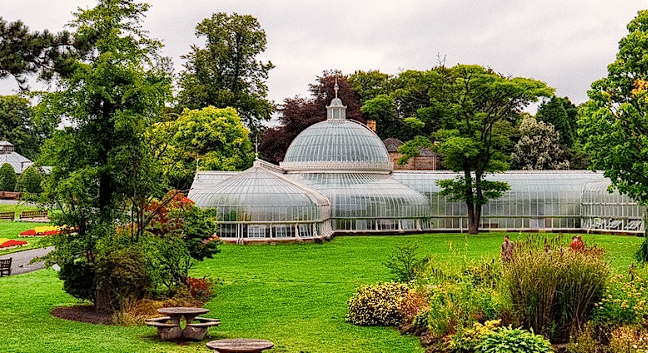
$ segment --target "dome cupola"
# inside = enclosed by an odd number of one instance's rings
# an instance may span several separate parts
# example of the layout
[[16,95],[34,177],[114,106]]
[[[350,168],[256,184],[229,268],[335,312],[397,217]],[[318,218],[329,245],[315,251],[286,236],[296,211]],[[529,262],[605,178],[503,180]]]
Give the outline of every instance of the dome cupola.
[[279,163],[281,167],[289,173],[309,171],[330,172],[374,172],[387,174],[391,171],[392,167],[387,151],[383,143],[376,133],[364,125],[357,122],[346,119],[346,107],[337,96],[338,88],[337,82],[335,88],[336,95],[327,108],[327,120],[312,125],[298,135],[293,141],[287,151],[283,162]]

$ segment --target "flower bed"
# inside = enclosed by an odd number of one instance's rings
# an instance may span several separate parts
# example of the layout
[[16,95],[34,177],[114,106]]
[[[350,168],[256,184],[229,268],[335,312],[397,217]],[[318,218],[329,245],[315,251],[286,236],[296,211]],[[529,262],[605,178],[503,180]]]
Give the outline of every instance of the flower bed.
[[56,226],[43,226],[39,227],[36,227],[20,233],[20,236],[23,237],[42,236],[59,234],[60,232],[60,227]]
[[27,243],[26,241],[20,240],[15,240],[11,239],[0,238],[0,248],[7,248],[11,247],[18,246],[26,245]]

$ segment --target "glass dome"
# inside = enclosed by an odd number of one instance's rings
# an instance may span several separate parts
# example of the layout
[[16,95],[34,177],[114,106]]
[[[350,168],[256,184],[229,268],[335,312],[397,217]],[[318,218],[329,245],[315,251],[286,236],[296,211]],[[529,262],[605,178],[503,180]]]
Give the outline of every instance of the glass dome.
[[288,171],[340,170],[349,171],[376,171],[388,173],[391,169],[391,165],[386,148],[380,138],[372,130],[361,124],[350,120],[330,119],[311,126],[298,135],[293,141],[287,151],[284,160],[281,164],[282,168]]
[[195,184],[188,196],[200,209],[215,209],[219,225],[219,233],[222,237],[253,238],[298,237],[308,237],[329,236],[330,202],[325,196],[316,191],[287,179],[273,170],[277,168],[267,163],[257,160],[252,168],[217,183]]

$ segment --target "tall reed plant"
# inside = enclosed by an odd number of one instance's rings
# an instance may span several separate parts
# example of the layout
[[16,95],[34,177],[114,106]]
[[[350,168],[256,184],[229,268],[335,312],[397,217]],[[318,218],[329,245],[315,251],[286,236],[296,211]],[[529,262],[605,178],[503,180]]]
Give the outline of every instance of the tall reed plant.
[[593,248],[579,253],[565,247],[556,246],[556,242],[543,244],[536,240],[528,240],[517,245],[513,260],[504,266],[503,289],[510,299],[514,313],[521,324],[548,338],[553,342],[568,342],[571,332],[582,328],[587,321],[594,306],[602,297],[607,279],[610,275],[610,267],[601,249]]

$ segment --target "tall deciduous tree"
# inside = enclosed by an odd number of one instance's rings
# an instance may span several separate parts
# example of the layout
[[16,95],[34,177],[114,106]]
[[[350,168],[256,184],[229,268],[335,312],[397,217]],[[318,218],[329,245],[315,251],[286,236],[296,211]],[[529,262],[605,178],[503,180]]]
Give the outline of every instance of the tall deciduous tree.
[[[441,194],[449,196],[450,200],[460,200],[466,203],[468,210],[468,227],[471,234],[478,233],[482,207],[490,199],[500,197],[509,187],[507,183],[484,180],[487,174],[505,171],[508,167],[504,151],[511,143],[509,136],[513,133],[515,122],[519,117],[522,108],[542,96],[551,96],[552,90],[543,83],[535,80],[520,77],[510,78],[476,65],[460,65],[450,68],[438,67],[425,74],[434,83],[434,89],[427,92],[431,109],[443,111],[442,128],[432,135],[437,141],[433,148],[442,155],[444,166],[461,174],[455,179],[442,180],[438,183],[443,189]],[[417,150],[410,148],[403,148],[404,152]]]
[[590,99],[583,108],[580,123],[582,136],[586,138],[585,150],[590,154],[591,169],[604,170],[605,176],[610,178],[613,187],[644,205],[648,205],[648,31],[648,10],[640,10],[638,14],[628,25],[629,34],[620,40],[618,53],[615,61],[608,66],[608,76],[592,83],[592,88],[588,93]]
[[277,163],[282,161],[288,148],[296,136],[311,125],[326,120],[326,107],[335,96],[335,83],[339,86],[338,96],[347,107],[347,119],[357,120],[364,123],[360,106],[354,91],[350,87],[346,77],[340,71],[324,71],[322,76],[318,76],[315,84],[309,84],[310,98],[297,97],[285,99],[283,104],[279,106],[279,119],[281,126],[267,129],[262,136],[259,147],[260,154],[266,160]]
[[235,110],[231,108],[218,109],[213,107],[208,107],[200,110],[185,110],[179,118],[174,121],[156,123],[148,134],[153,143],[158,151],[166,150],[161,160],[163,171],[168,176],[170,183],[179,189],[188,189],[194,177],[196,169],[205,170],[240,170],[250,167],[254,158],[252,146],[248,136],[249,132],[243,125]]
[[[46,143],[43,154],[55,164],[46,184],[47,197],[64,210],[60,222],[78,227],[78,236],[61,235],[51,258],[63,267],[76,268],[79,263],[87,264],[79,268],[93,268],[99,261],[98,243],[113,244],[105,238],[117,227],[116,219],[122,222],[129,220],[138,225],[130,229],[130,242],[137,242],[143,231],[144,207],[154,194],[162,192],[158,169],[145,143],[144,132],[157,119],[166,102],[171,99],[171,79],[158,53],[161,46],[160,42],[148,38],[139,25],[148,5],[135,3],[131,0],[100,0],[95,8],[77,11],[71,26],[75,29],[74,40],[81,48],[69,62],[69,71],[56,77],[57,91],[43,96],[40,110],[69,120],[73,123]],[[97,290],[96,306],[101,309],[110,303],[104,291]],[[98,288],[105,288],[103,283],[97,283]]]
[[539,121],[535,118],[528,116],[522,120],[519,128],[521,136],[514,148],[510,161],[512,169],[523,170],[544,170],[569,169],[569,162],[565,158],[565,152],[560,146],[560,133],[556,131],[552,124]]
[[262,122],[270,119],[274,107],[267,97],[267,87],[265,82],[268,77],[268,73],[274,66],[271,62],[263,63],[257,57],[266,50],[266,36],[257,19],[249,15],[216,13],[196,26],[196,35],[200,38],[205,38],[206,44],[204,48],[194,45],[191,52],[182,58],[187,59],[185,70],[181,73],[179,82],[181,90],[178,96],[178,104],[180,108],[199,109],[209,106],[220,108],[234,107],[245,124],[255,136],[260,129]]

